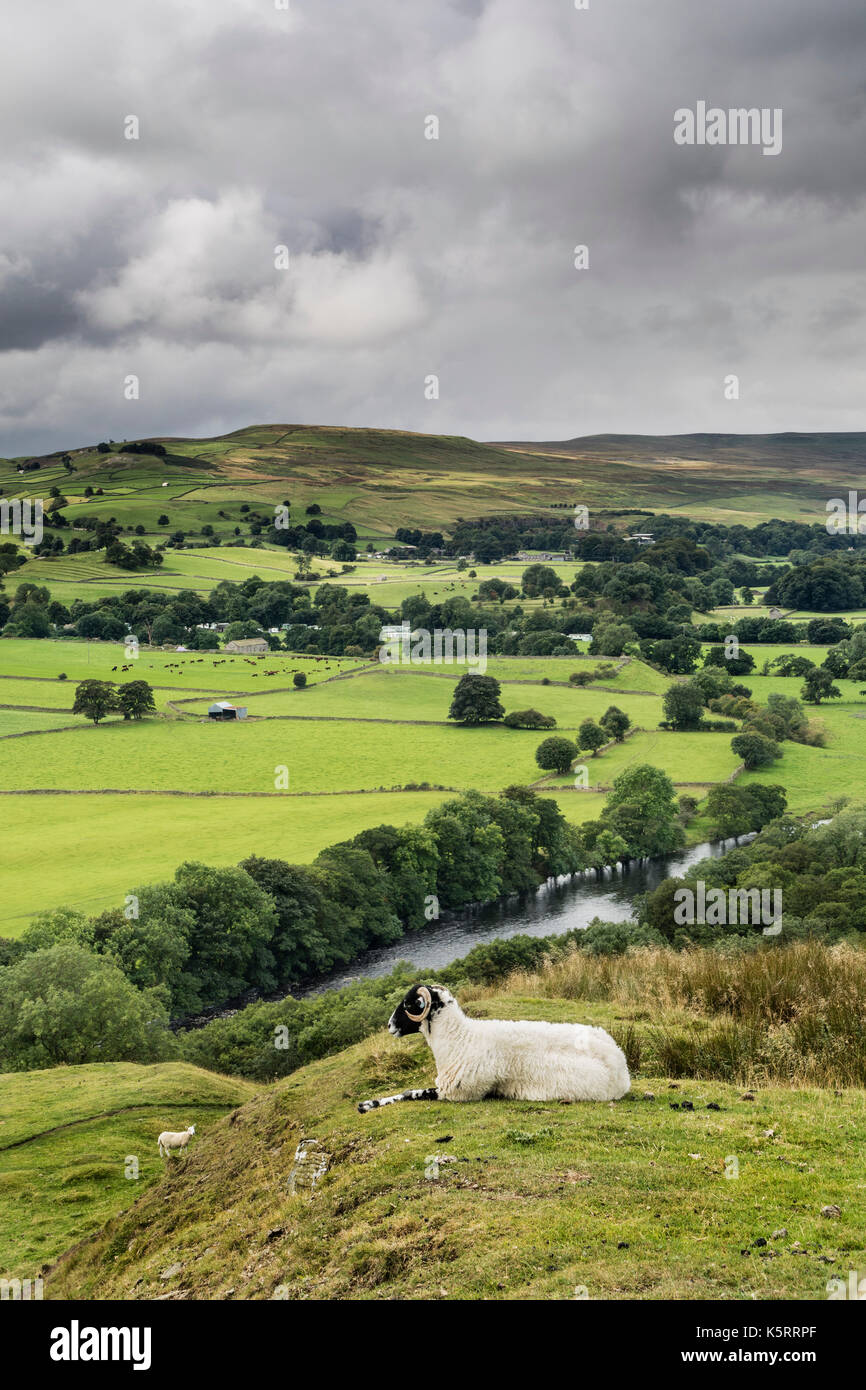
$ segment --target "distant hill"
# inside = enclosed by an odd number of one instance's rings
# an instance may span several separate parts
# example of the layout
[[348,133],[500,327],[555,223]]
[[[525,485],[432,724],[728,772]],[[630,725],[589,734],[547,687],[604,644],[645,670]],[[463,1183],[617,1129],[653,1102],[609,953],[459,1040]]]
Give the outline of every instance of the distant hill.
[[[683,513],[696,518],[749,523],[772,517],[822,521],[827,500],[855,486],[866,452],[866,433],[749,435],[693,434],[675,436],[597,435],[563,441],[480,442],[464,437],[388,430],[293,424],[254,425],[211,439],[159,437],[166,457],[127,453],[116,441],[102,454],[93,447],[69,449],[71,469],[64,466],[61,453],[35,457],[40,467],[19,475],[20,460],[0,460],[0,486],[5,497],[38,495],[56,484],[70,500],[68,515],[103,513],[154,532],[160,514],[170,514],[171,527],[193,532],[209,521],[220,535],[239,522],[241,504],[270,512],[275,504],[289,499],[296,517],[315,501],[326,521],[351,521],[363,538],[391,537],[399,525],[448,530],[458,518],[517,511],[538,512],[579,502],[605,512],[633,508]],[[103,494],[85,498],[87,487]]]
[[607,485],[610,506],[645,506],[655,511],[684,512],[696,518],[751,524],[771,517],[823,521],[826,501],[856,486],[866,455],[866,432],[784,433],[747,435],[702,433],[667,436],[601,434],[554,442],[502,441],[498,447],[526,456],[571,463],[586,483],[589,504],[597,487]]
[[851,462],[862,462],[866,445],[866,432],[813,433],[782,432],[771,434],[696,433],[664,436],[604,434],[577,437],[567,441],[534,443],[530,442],[502,443],[498,447],[528,452],[539,450],[575,457],[618,457],[628,453],[659,462],[672,458],[688,460],[711,457],[720,462],[750,461],[757,465],[765,462],[790,460],[804,464],[813,460],[830,463],[846,459]]

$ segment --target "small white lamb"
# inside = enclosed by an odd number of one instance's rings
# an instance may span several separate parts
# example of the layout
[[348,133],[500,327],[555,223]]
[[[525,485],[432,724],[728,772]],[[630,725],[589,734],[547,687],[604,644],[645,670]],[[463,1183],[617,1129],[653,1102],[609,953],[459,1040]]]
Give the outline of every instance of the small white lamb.
[[185,1149],[190,1139],[195,1133],[195,1125],[190,1125],[187,1130],[179,1132],[167,1131],[162,1132],[158,1138],[158,1148],[160,1156],[165,1158],[169,1157],[172,1151]]
[[410,990],[389,1020],[389,1031],[398,1037],[421,1031],[434,1054],[438,1071],[435,1087],[359,1103],[361,1113],[402,1100],[478,1101],[487,1098],[535,1100],[609,1101],[621,1098],[631,1088],[626,1058],[614,1039],[600,1027],[531,1021],[473,1020],[464,1014],[455,998],[444,987],[419,985]]

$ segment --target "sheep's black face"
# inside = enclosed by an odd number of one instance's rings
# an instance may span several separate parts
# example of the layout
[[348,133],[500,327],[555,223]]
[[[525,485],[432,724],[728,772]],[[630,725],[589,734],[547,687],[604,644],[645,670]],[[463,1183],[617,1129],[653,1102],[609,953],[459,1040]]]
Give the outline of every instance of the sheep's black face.
[[452,996],[445,990],[440,987],[422,985],[411,988],[390,1018],[388,1026],[390,1033],[396,1036],[405,1036],[420,1032],[423,1023],[431,1020],[443,1007],[452,1001]]

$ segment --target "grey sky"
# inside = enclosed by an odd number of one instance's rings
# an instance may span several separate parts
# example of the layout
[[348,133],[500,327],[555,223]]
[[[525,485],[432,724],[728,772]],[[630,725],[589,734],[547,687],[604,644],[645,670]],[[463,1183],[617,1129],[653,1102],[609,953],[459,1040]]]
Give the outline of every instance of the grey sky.
[[[866,292],[866,9],[860,0],[591,0],[588,12],[562,0],[289,0],[287,11],[266,0],[29,0],[0,19],[5,81],[0,86],[0,453],[11,454],[154,433],[209,434],[267,421],[376,425],[501,439],[566,438],[583,433],[863,429]],[[675,109],[708,105],[783,108],[783,152],[773,159],[754,147],[677,147],[673,138]],[[123,378],[140,377],[140,400],[124,401]],[[589,245],[589,270],[574,269],[575,244]],[[290,269],[274,269],[274,246],[289,246]],[[724,378],[739,375],[740,400],[725,400]],[[122,138],[127,115],[139,117],[140,140]],[[439,375],[440,399],[425,400],[424,378]],[[424,139],[426,116],[439,116],[440,140]]]

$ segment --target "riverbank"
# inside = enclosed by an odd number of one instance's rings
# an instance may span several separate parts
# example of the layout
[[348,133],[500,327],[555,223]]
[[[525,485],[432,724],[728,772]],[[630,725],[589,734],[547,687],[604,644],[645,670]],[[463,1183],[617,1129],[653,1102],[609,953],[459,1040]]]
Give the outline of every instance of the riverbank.
[[631,921],[635,899],[655,888],[664,878],[681,875],[688,867],[708,857],[717,857],[733,846],[753,839],[752,835],[715,842],[705,841],[672,855],[599,870],[590,869],[540,885],[535,892],[516,895],[458,913],[443,914],[439,920],[387,946],[370,948],[344,967],[321,976],[264,994],[250,989],[226,1005],[186,1019],[174,1020],[174,1031],[192,1031],[220,1018],[229,1018],[254,1002],[276,1002],[289,996],[302,999],[341,989],[363,979],[377,979],[389,974],[397,965],[409,962],[422,973],[447,967],[477,946],[516,935],[544,937],[587,927],[595,918],[614,922]]

